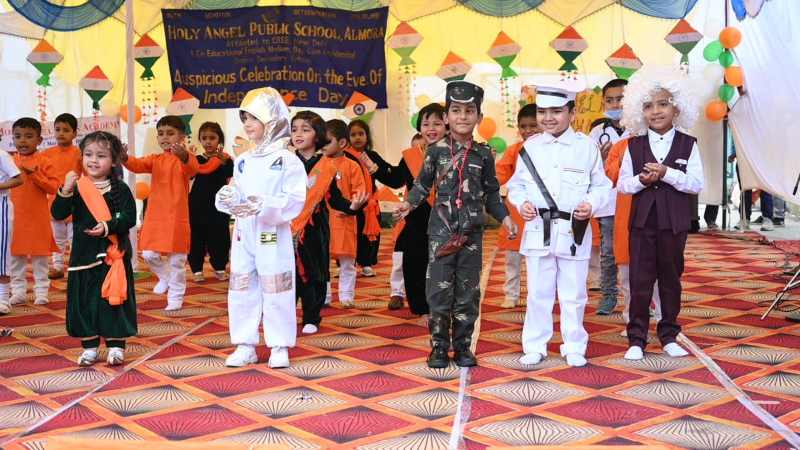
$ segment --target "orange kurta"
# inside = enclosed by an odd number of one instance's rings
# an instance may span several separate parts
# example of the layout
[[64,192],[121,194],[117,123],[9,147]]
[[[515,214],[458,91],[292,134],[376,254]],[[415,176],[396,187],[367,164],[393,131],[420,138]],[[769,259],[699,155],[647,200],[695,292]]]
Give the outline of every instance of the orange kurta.
[[[59,181],[59,186],[63,183],[66,175],[69,171],[73,171],[78,174],[82,174],[81,155],[80,147],[74,145],[67,147],[62,147],[57,145],[40,152],[46,157],[50,159],[54,171],[54,175]],[[51,195],[48,198],[50,207],[55,196]]]
[[[507,183],[514,173],[520,150],[523,146],[523,142],[519,142],[507,148],[500,159],[496,164],[496,176],[500,185]],[[516,238],[512,240],[508,240],[508,232],[505,227],[501,227],[498,236],[498,248],[506,250],[519,251],[523,232],[524,222],[517,209],[506,198],[505,203],[511,217],[519,230]]]
[[369,196],[368,200],[363,209],[364,219],[364,226],[362,232],[371,241],[375,241],[380,234],[380,227],[379,218],[380,212],[377,198],[373,189],[373,183],[371,175],[366,165],[361,158],[362,153],[349,146],[345,151],[359,161],[358,164],[362,171],[362,176],[364,180],[364,185],[365,191]]
[[[617,265],[626,265],[630,263],[629,246],[629,225],[632,202],[632,196],[617,192],[617,199],[614,226],[614,254]],[[628,139],[624,139],[613,145],[605,163],[605,170],[606,174],[616,188],[623,157],[628,148]]]
[[[11,248],[12,255],[48,256],[57,249],[52,233],[48,196],[56,193],[63,180],[59,181],[55,176],[52,164],[48,158],[39,153],[24,156],[17,153],[13,157],[14,162],[20,170],[23,184],[16,188],[11,190],[11,198],[14,210],[14,223]],[[26,174],[26,169],[33,171]]]
[[151,190],[143,223],[139,244],[140,249],[164,253],[188,253],[190,244],[189,209],[188,205],[189,181],[198,171],[198,162],[195,156],[190,153],[187,163],[182,163],[179,158],[170,152],[154,154],[139,158],[130,155],[124,166],[133,173],[151,173]]
[[[329,206],[330,242],[330,253],[332,258],[355,258],[357,251],[357,219],[355,215],[351,215],[335,210]],[[344,198],[350,198],[357,192],[366,192],[367,189],[360,165],[343,155],[335,158],[324,157],[320,160],[330,159],[337,169],[337,186]]]

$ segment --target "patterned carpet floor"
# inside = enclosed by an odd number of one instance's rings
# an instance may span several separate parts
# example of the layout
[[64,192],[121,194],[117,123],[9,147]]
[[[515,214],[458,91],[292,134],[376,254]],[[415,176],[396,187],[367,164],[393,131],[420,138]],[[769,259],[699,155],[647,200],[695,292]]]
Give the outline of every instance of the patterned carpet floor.
[[[164,313],[165,297],[152,294],[153,277],[137,282],[140,335],[129,342],[126,368],[111,368],[102,362],[90,368],[77,368],[78,341],[64,335],[65,281],[54,281],[48,306],[21,305],[0,319],[0,326],[15,328],[12,336],[0,338],[0,442],[3,448],[47,449],[49,436],[59,436],[108,441],[188,441],[232,443],[231,449],[254,444],[283,444],[287,448],[448,449],[459,399],[460,369],[429,370],[424,362],[428,347],[427,332],[407,310],[387,311],[391,247],[386,233],[375,278],[358,278],[357,309],[326,308],[319,334],[300,337],[289,369],[275,371],[266,367],[267,351],[259,348],[260,364],[240,369],[224,368],[224,358],[231,350],[227,331],[226,282],[189,283],[184,310]],[[643,361],[632,362],[622,359],[626,347],[620,310],[610,316],[595,316],[598,294],[592,291],[585,322],[590,338],[587,367],[570,369],[557,354],[558,332],[552,341],[550,357],[534,368],[518,364],[524,305],[508,311],[499,307],[503,298],[504,254],[492,250],[496,236],[492,231],[486,235],[485,267],[490,270],[482,311],[478,349],[480,367],[470,370],[460,417],[464,424],[460,448],[475,449],[533,445],[592,446],[662,446],[668,448],[790,448],[782,437],[744,407],[695,356],[677,359],[664,357],[655,341]],[[693,235],[688,242],[681,321],[685,335],[715,361],[750,399],[795,432],[800,431],[800,325],[786,321],[780,311],[760,321],[763,306],[787,280],[781,276],[784,254],[770,246],[719,235]]]

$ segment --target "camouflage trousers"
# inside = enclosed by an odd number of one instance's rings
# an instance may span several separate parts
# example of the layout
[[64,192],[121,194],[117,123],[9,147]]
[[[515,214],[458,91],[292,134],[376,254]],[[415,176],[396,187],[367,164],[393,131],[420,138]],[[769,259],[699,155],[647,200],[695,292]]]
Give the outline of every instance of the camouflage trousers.
[[445,236],[429,236],[429,262],[426,283],[426,296],[430,311],[429,326],[432,346],[450,347],[450,329],[452,323],[452,343],[454,349],[464,349],[470,346],[475,323],[479,314],[480,288],[480,279],[482,264],[482,233],[472,233],[462,249],[450,255],[438,258],[434,256],[437,248],[449,239]]

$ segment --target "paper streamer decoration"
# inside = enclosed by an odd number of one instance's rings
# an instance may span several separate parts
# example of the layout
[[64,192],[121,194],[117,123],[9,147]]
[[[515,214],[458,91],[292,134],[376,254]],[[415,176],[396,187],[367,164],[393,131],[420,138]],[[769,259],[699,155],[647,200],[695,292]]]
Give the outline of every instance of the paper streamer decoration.
[[623,44],[620,48],[609,56],[606,60],[607,64],[618,78],[627,80],[634,73],[643,65],[641,61],[636,55],[632,49],[628,44]]
[[373,115],[377,107],[377,103],[373,99],[357,91],[354,91],[344,109],[344,114],[350,121],[358,119],[369,122]]
[[565,62],[559,68],[563,73],[565,79],[572,76],[576,79],[577,67],[574,62],[580,54],[588,48],[587,42],[572,26],[568,26],[549,44]]
[[510,66],[521,50],[521,46],[504,32],[500,31],[487,54],[501,66],[500,85],[501,98],[504,105],[504,116],[507,127],[514,127],[514,113],[509,86],[509,79],[519,76]]
[[464,79],[471,68],[471,65],[462,58],[451,51],[448,53],[436,75],[446,82],[456,81]]
[[416,63],[410,56],[420,44],[423,39],[422,35],[406,22],[400,22],[388,40],[388,46],[401,57],[399,64],[398,79],[399,93],[401,91],[405,109],[411,114],[411,99],[414,89],[414,81],[416,73]]
[[112,89],[113,85],[111,81],[107,77],[99,66],[95,66],[79,83],[80,87],[87,93],[92,100],[93,116],[97,120],[99,116],[100,104],[100,100]]
[[148,34],[144,34],[134,46],[133,52],[135,61],[142,66],[144,70],[139,79],[143,80],[141,95],[142,112],[145,126],[156,119],[158,99],[154,81],[155,75],[152,69],[157,60],[163,55],[164,49],[157,44]]
[[695,29],[685,20],[681,19],[665,38],[665,41],[678,51],[682,56],[680,61],[681,65],[688,69],[689,62],[688,55],[697,45],[699,41],[703,39],[703,35]]
[[190,122],[194,114],[199,109],[200,101],[187,91],[182,88],[177,88],[173,94],[171,101],[167,107],[166,110],[168,114],[177,116],[182,119],[186,127],[186,135],[191,141],[191,131]]
[[41,75],[36,82],[38,86],[37,98],[38,102],[37,107],[41,122],[47,122],[47,95],[46,88],[50,86],[50,76],[56,65],[63,61],[63,57],[47,40],[41,39],[26,59],[38,70]]

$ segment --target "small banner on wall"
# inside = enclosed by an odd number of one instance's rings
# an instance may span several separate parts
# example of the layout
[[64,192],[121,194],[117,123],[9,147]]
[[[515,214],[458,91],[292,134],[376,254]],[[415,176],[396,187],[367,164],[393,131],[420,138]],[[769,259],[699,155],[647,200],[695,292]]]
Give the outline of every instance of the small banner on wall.
[[[86,117],[78,119],[78,128],[77,136],[75,140],[76,145],[88,134],[95,131],[106,131],[118,137],[120,136],[120,126],[119,117],[100,116],[98,117]],[[13,121],[8,121],[4,122],[0,122],[0,136],[2,139],[0,142],[0,149],[10,152],[16,152],[13,142],[13,138],[12,129]],[[39,145],[39,149],[42,150],[57,145],[55,138],[54,124],[51,120],[42,124],[42,134],[43,142]]]
[[268,86],[295,97],[292,106],[302,107],[344,108],[355,90],[376,101],[378,108],[387,108],[385,42],[388,7],[356,12],[312,7],[275,6],[243,8],[224,10],[162,10],[172,89],[183,88],[199,99],[201,108],[237,108],[248,90]]

